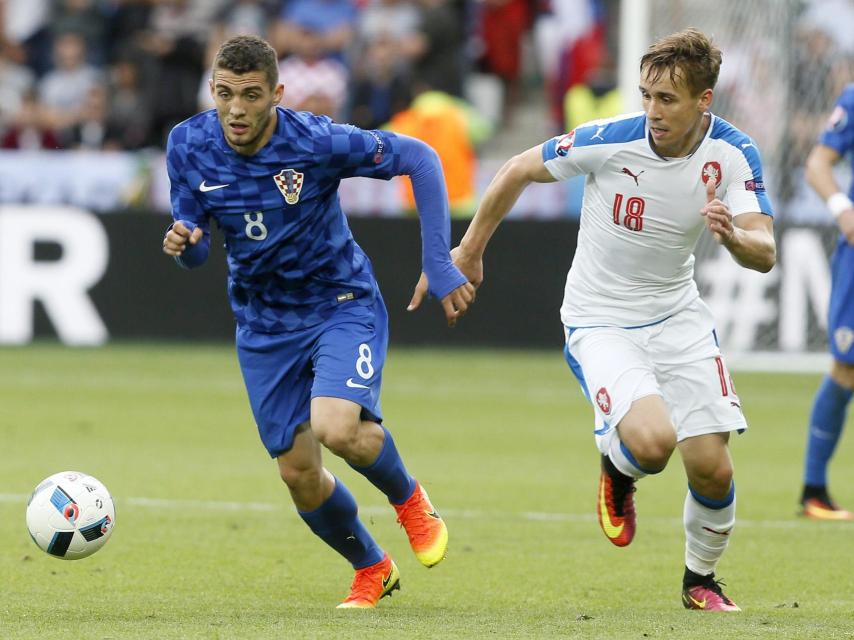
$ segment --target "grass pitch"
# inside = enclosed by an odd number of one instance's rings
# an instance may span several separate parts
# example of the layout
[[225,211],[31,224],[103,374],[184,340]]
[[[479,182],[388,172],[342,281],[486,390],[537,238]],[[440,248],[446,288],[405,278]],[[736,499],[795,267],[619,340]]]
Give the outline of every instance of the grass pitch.
[[[822,638],[854,638],[854,526],[848,523],[813,523],[796,516],[806,418],[820,376],[735,374],[751,429],[732,441],[738,491],[738,524],[718,574],[743,613],[718,616],[683,610],[680,601],[683,548],[681,515],[686,486],[678,455],[662,475],[639,483],[639,531],[631,547],[617,550],[600,533],[594,512],[599,463],[591,432],[592,414],[559,353],[391,351],[384,376],[384,413],[409,469],[421,480],[450,526],[448,560],[428,571],[418,564],[383,497],[351,469],[327,453],[326,462],[357,496],[365,523],[402,570],[402,590],[372,611],[335,611],[334,606],[346,595],[352,575],[350,567],[313,536],[299,519],[256,435],[232,347],[118,346],[94,350],[72,350],[48,344],[0,351],[0,638],[252,638]],[[24,523],[25,498],[41,478],[70,468],[97,476],[110,488],[117,506],[117,526],[109,543],[92,558],[71,562],[47,557],[30,542]],[[831,469],[831,487],[840,503],[854,508],[854,449],[850,433],[842,441]]]

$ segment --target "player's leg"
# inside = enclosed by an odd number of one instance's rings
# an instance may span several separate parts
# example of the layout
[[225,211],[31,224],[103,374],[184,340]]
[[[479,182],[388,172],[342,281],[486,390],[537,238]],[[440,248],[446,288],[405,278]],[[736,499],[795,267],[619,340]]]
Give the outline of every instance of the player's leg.
[[650,346],[662,384],[662,390],[677,430],[678,447],[687,473],[689,488],[684,505],[683,520],[686,534],[685,569],[683,577],[683,603],[686,607],[714,611],[735,611],[739,609],[722,593],[714,575],[715,568],[728,543],[734,522],[736,505],[732,466],[728,445],[729,433],[733,431],[743,432],[747,427],[735,388],[717,344],[711,312],[699,299],[689,308],[673,316]]
[[312,428],[322,444],[344,459],[383,493],[392,505],[418,559],[427,567],[434,566],[445,557],[448,540],[447,528],[421,485],[408,473],[391,433],[383,426],[379,398],[387,345],[387,316],[382,299],[378,297],[374,307],[351,306],[334,317],[323,332],[314,356],[315,380],[312,391],[311,416]]
[[290,450],[279,455],[277,459],[281,477],[287,485],[300,516],[315,534],[350,562],[356,572],[349,595],[338,608],[367,608],[375,606],[380,599],[399,587],[399,572],[388,554],[382,551],[359,519],[355,500],[343,483],[322,466],[320,445],[307,423],[299,427]]
[[675,446],[676,436],[652,369],[643,347],[647,332],[643,330],[608,329],[569,330],[565,354],[568,363],[594,407],[596,442],[601,454],[601,470],[597,501],[597,511],[600,525],[607,538],[616,546],[626,546],[632,541],[636,527],[634,501],[635,481],[650,473],[656,473],[663,469]]
[[686,536],[685,560],[682,597],[685,608],[712,611],[739,611],[739,607],[722,592],[720,582],[715,580],[715,569],[728,544],[735,522],[736,505],[732,463],[727,444],[730,433],[712,433],[684,439],[678,444],[688,479],[689,489],[684,503],[683,520]]
[[313,379],[310,360],[311,348],[316,336],[314,331],[306,331],[275,335],[265,334],[239,329],[237,333],[237,351],[242,373],[262,442],[272,457],[277,459],[281,477],[288,487],[300,515],[313,532],[349,561],[356,571],[355,587],[357,580],[374,588],[352,589],[346,606],[374,606],[379,598],[397,587],[399,580],[397,571],[387,554],[383,553],[357,517],[356,503],[345,486],[322,467],[319,442],[308,427],[311,387]]
[[827,487],[827,468],[842,434],[854,387],[854,365],[834,359],[829,377],[825,377],[815,397],[810,417],[804,467],[804,483],[801,499],[802,513],[810,518],[820,520],[854,520],[854,514],[836,505],[830,496]]
[[801,500],[804,515],[815,519],[830,520],[850,520],[854,516],[848,511],[838,508],[827,493],[827,468],[843,430],[847,412],[854,388],[854,246],[849,244],[841,237],[831,262],[832,285],[828,312],[828,327],[829,349],[834,361],[829,375],[823,381],[815,397],[810,417],[804,467],[804,484]]

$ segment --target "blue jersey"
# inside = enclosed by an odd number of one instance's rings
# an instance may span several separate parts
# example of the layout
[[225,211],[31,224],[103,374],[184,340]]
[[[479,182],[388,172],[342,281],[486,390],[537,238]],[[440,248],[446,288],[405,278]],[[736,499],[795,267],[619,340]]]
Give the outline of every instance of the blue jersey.
[[334,124],[328,117],[276,108],[277,127],[270,141],[253,156],[241,156],[226,143],[215,109],[203,112],[176,126],[170,134],[166,153],[174,219],[192,222],[208,233],[211,217],[224,234],[229,266],[228,295],[238,324],[256,331],[271,333],[297,330],[319,324],[342,302],[371,305],[376,295],[376,283],[369,259],[355,242],[340,207],[337,191],[341,178],[363,176],[388,179],[399,173],[399,139],[391,132],[364,131],[349,125]]
[[[824,130],[820,135],[819,142],[824,145],[834,149],[842,156],[851,153],[854,157],[854,82],[845,88],[840,96]],[[854,179],[849,189],[849,197],[854,200]]]

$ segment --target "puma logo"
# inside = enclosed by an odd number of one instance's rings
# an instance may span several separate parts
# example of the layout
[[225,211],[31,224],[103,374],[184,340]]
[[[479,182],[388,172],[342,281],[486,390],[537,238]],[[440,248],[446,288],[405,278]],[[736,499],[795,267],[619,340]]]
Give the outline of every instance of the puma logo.
[[633,178],[637,186],[639,186],[638,177],[646,171],[642,170],[639,174],[635,174],[629,169],[623,166],[621,173],[629,176]]

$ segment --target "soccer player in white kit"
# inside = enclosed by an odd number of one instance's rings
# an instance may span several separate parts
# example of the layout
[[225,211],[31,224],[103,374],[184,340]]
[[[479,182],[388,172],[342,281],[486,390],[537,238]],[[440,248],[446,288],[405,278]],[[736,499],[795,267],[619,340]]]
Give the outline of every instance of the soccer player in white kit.
[[[680,450],[689,483],[683,511],[686,542],[682,597],[685,608],[712,611],[739,611],[714,578],[714,570],[727,545],[735,520],[735,488],[728,442],[730,432],[747,429],[737,394],[719,350],[711,313],[700,297],[693,277],[693,250],[704,228],[744,267],[767,273],[776,262],[772,209],[765,191],[758,149],[749,137],[709,111],[722,57],[720,51],[703,33],[690,28],[654,43],[640,61],[640,88],[644,112],[589,123],[511,158],[493,179],[461,243],[452,253],[458,267],[476,286],[483,281],[482,255],[492,234],[528,184],[587,176],[577,248],[567,279],[561,318],[566,330],[565,357],[594,408],[596,443],[602,455],[597,508],[602,531],[615,546],[629,545],[635,533],[635,480],[663,470],[675,448]],[[412,301],[417,306],[424,291],[422,282]]]

